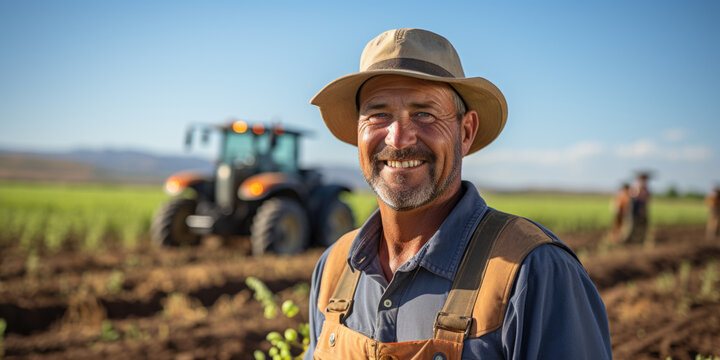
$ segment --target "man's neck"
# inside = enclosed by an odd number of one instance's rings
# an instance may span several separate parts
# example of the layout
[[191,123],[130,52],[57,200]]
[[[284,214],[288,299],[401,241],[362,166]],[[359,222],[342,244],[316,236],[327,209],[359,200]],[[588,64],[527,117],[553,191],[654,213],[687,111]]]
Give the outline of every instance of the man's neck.
[[379,207],[383,230],[379,245],[378,253],[385,277],[390,282],[396,269],[417,253],[422,247],[435,233],[462,196],[460,181],[452,185],[440,196],[430,203],[415,209],[399,211],[393,209],[379,200]]

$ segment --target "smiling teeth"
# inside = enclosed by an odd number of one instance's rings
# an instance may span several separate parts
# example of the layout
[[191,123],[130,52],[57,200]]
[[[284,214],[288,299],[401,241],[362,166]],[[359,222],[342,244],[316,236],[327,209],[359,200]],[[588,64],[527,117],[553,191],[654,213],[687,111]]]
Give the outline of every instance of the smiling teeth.
[[395,161],[387,160],[387,165],[394,168],[405,168],[414,167],[418,166],[422,164],[422,161],[418,160],[400,161]]

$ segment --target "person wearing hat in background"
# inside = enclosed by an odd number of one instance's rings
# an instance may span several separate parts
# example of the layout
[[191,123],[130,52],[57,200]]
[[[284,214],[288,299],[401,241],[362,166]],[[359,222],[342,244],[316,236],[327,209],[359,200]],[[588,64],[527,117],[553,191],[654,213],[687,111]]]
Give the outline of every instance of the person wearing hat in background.
[[628,223],[631,222],[630,217],[630,187],[629,183],[623,183],[620,189],[613,200],[613,228],[610,236],[611,242],[615,243],[620,242],[623,238],[623,232],[627,227]]
[[326,86],[310,102],[318,107],[329,130],[341,141],[357,146],[362,173],[378,197],[379,208],[362,227],[343,236],[320,257],[313,274],[310,297],[310,345],[304,359],[539,359],[605,359],[612,358],[606,310],[591,280],[573,253],[549,231],[530,221],[489,208],[471,183],[461,180],[462,158],[488,145],[499,135],[507,120],[507,106],[503,94],[490,82],[480,77],[466,78],[454,47],[443,36],[421,29],[398,29],[385,32],[369,42],[361,55],[360,72],[339,78]]
[[630,189],[630,204],[631,220],[629,224],[630,228],[627,232],[623,242],[630,243],[642,243],[645,241],[648,227],[649,203],[651,195],[647,184],[651,174],[647,172],[637,172],[636,181]]
[[705,201],[708,208],[708,219],[706,227],[706,239],[711,240],[717,239],[720,235],[720,186],[716,186],[707,194]]

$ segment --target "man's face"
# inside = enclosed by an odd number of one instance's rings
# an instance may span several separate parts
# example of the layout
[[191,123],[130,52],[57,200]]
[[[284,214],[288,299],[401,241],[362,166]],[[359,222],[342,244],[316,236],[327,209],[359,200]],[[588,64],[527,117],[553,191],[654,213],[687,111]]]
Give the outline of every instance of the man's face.
[[396,210],[408,210],[428,204],[442,194],[451,184],[460,182],[463,131],[457,116],[452,96],[452,89],[446,84],[393,75],[384,75],[372,78],[365,83],[359,93],[358,145],[360,164],[366,180],[383,202]]

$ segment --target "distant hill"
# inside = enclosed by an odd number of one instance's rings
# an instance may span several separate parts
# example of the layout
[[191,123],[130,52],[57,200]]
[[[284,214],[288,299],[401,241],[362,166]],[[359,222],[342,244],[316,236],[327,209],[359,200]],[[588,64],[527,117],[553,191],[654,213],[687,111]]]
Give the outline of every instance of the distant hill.
[[[167,177],[176,172],[190,169],[210,173],[214,172],[214,165],[212,161],[201,157],[157,155],[137,150],[78,150],[54,153],[0,150],[0,179],[9,180],[76,182],[95,182],[157,184],[164,182]],[[323,175],[324,181],[342,184],[353,189],[369,190],[359,167],[344,166],[316,167]]]
[[144,152],[131,150],[79,150],[58,153],[0,150],[0,179],[45,181],[86,182],[145,183],[161,183],[171,174],[182,170],[195,169],[206,172],[212,172],[214,166],[210,160],[196,157],[156,155]]

